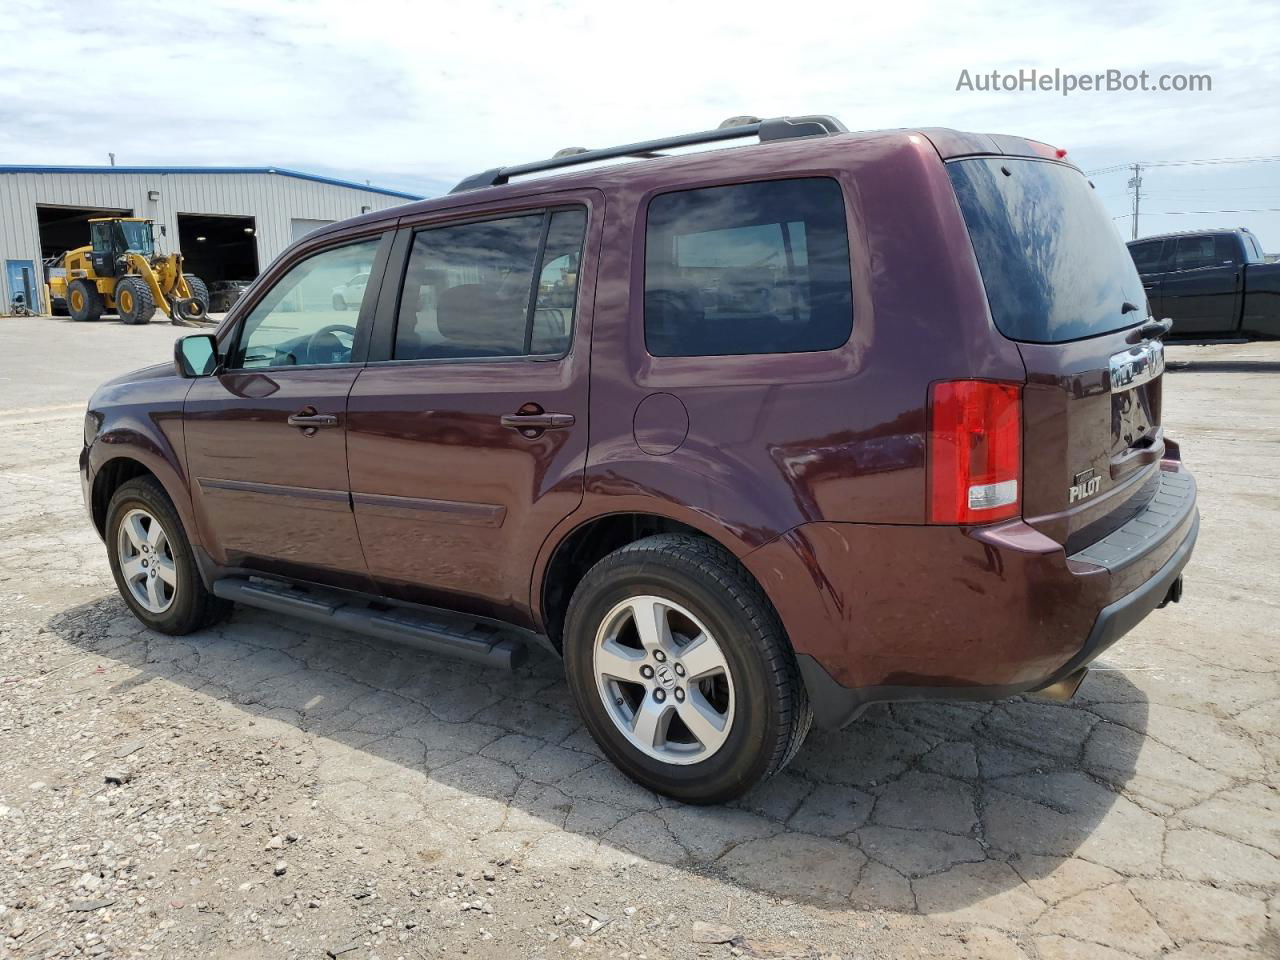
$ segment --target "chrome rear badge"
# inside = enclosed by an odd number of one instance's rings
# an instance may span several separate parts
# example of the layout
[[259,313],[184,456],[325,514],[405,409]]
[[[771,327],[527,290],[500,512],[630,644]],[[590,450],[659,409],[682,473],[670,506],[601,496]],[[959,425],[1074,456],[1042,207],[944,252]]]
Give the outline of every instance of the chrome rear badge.
[[1163,373],[1165,365],[1164,344],[1158,340],[1154,340],[1112,356],[1109,361],[1111,389],[1113,393],[1123,392],[1154,379]]
[[1093,496],[1100,490],[1101,478],[1092,468],[1075,475],[1073,482],[1069,489],[1069,504],[1073,504]]

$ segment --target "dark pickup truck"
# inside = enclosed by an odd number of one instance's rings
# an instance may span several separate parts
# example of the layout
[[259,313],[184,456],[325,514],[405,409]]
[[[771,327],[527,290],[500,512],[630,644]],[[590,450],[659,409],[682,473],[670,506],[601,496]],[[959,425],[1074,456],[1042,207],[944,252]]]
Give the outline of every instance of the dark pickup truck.
[[1215,338],[1220,337],[1280,338],[1280,263],[1267,263],[1259,240],[1246,228],[1238,228],[1170,234],[1133,241],[1128,246],[1145,288],[1153,317],[1173,319],[1171,337]]

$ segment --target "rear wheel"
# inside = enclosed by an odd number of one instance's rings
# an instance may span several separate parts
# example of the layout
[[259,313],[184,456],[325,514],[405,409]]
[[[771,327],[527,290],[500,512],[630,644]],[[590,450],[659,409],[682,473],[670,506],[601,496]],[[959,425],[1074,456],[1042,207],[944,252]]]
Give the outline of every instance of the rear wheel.
[[108,508],[106,535],[110,565],[121,595],[136,617],[148,627],[167,634],[183,635],[215,623],[229,611],[231,605],[209,593],[199,575],[192,548],[172,503],[157,481],[148,476],[127,481],[113,495]]
[[156,303],[149,287],[141,277],[126,276],[117,283],[115,292],[116,308],[122,322],[129,325],[140,325],[149,323],[156,312]]
[[712,542],[686,535],[651,536],[614,552],[592,567],[575,590],[566,619],[564,650],[569,685],[590,733],[620,770],[648,788],[686,802],[717,803],[730,800],[782,769],[798,751],[812,721],[806,693],[780,622],[763,592],[727,551]]
[[76,321],[96,321],[100,319],[105,309],[105,303],[95,285],[84,279],[75,279],[68,285],[67,296],[67,308],[72,319]]

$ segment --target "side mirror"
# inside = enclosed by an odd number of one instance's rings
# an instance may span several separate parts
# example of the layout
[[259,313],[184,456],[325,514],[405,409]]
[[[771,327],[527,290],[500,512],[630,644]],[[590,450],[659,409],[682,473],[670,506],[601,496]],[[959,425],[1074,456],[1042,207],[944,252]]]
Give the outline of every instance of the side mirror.
[[217,342],[215,336],[208,334],[197,334],[177,339],[174,346],[174,360],[177,373],[183,378],[194,378],[208,376],[214,373],[220,365],[217,350]]

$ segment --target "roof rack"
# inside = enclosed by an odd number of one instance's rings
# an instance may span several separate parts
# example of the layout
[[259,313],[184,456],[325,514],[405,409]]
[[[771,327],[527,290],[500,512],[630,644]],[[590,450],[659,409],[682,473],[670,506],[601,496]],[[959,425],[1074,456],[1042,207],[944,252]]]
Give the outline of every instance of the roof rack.
[[504,184],[512,177],[623,157],[652,158],[663,156],[657,151],[757,136],[760,142],[829,135],[848,132],[846,127],[836,118],[826,115],[780,117],[761,120],[755,118],[735,117],[717,129],[592,150],[573,148],[559,152],[550,159],[504,167],[496,167],[466,178],[449,192],[454,193]]

